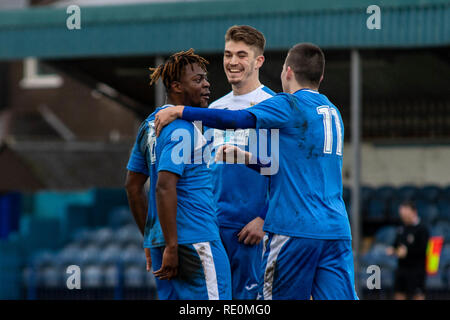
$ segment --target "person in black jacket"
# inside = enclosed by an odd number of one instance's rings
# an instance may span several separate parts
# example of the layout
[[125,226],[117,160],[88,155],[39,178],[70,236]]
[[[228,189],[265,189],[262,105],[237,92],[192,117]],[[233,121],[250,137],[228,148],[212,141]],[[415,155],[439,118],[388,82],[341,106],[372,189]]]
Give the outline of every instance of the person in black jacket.
[[399,214],[403,225],[398,228],[396,239],[393,247],[387,248],[387,254],[398,256],[398,266],[395,277],[395,282],[394,286],[395,292],[394,298],[397,300],[404,300],[411,297],[415,300],[425,300],[426,255],[426,251],[429,237],[429,233],[427,227],[421,223],[414,201],[406,201],[399,206]]

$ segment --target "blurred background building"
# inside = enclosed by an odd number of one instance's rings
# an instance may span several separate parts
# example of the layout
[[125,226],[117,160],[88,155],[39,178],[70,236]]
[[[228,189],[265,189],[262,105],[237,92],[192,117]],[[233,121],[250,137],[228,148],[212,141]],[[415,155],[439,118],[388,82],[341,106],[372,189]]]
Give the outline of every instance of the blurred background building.
[[[323,48],[327,60],[325,75],[320,91],[328,96],[340,110],[345,124],[344,179],[344,197],[352,224],[358,273],[359,295],[363,298],[391,298],[396,260],[384,255],[384,249],[392,242],[398,220],[397,209],[403,199],[417,200],[419,213],[434,235],[444,237],[438,273],[427,278],[428,297],[450,298],[450,22],[450,0],[348,1],[319,0],[309,3],[293,0],[230,0],[208,1],[133,0],[127,1],[105,0],[3,0],[0,7],[0,298],[18,299],[71,298],[154,298],[154,279],[145,272],[140,238],[129,213],[123,187],[126,163],[140,122],[165,100],[161,86],[149,87],[149,69],[174,52],[193,48],[210,61],[209,72],[213,100],[230,91],[221,65],[225,31],[233,24],[249,24],[262,31],[266,38],[266,60],[260,74],[261,81],[276,92],[281,92],[280,72],[287,50],[297,42],[314,42]],[[67,264],[79,264],[83,271],[83,290],[68,290],[65,286]],[[367,265],[381,265],[382,290],[368,290],[365,286]],[[65,10],[73,3],[81,8],[80,29],[69,30],[66,23],[72,14]],[[381,29],[369,29],[366,23],[371,14],[366,11],[371,4],[380,6]]]

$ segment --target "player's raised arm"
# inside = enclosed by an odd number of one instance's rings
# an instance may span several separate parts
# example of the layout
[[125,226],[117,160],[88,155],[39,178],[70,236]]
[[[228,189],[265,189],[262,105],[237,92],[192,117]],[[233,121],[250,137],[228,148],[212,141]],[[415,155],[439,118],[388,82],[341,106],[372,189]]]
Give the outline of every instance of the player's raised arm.
[[177,194],[176,187],[179,177],[178,175],[167,171],[160,171],[158,175],[158,179],[156,187],[156,201],[158,216],[166,244],[163,255],[162,264],[160,269],[154,272],[155,276],[162,280],[169,280],[175,277],[178,272],[178,243],[176,218],[177,214]]
[[179,118],[188,121],[202,121],[204,125],[213,128],[221,129],[256,128],[256,118],[249,112],[245,110],[226,110],[212,109],[198,108],[186,106],[175,106],[166,108],[158,112],[155,117],[155,128],[157,136],[166,125]]

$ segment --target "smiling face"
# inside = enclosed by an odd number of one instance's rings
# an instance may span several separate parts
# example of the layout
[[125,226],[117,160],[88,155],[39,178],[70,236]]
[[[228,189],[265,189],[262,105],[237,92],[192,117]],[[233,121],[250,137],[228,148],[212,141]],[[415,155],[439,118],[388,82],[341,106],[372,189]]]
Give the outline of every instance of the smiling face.
[[208,103],[210,98],[210,85],[207,78],[207,72],[200,67],[197,63],[185,65],[180,81],[180,89],[183,95],[183,104],[186,105],[205,108],[208,107]]
[[254,49],[242,41],[237,41],[230,40],[225,43],[225,46],[223,62],[225,72],[229,83],[233,85],[243,85],[250,81],[258,80],[258,73],[257,71],[262,65],[259,60],[264,58],[260,55],[257,55]]

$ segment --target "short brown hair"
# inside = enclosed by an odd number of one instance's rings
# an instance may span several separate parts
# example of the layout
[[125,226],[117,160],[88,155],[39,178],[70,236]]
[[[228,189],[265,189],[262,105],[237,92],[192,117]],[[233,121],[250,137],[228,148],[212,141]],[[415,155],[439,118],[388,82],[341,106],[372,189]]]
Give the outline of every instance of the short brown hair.
[[299,43],[289,50],[286,60],[286,67],[289,66],[294,72],[297,82],[303,84],[310,84],[318,87],[320,83],[320,80],[324,72],[325,64],[325,59],[324,54],[319,47],[311,43]]
[[241,41],[250,46],[256,49],[256,54],[260,55],[264,53],[265,43],[265,38],[263,34],[259,31],[251,26],[245,25],[234,25],[228,29],[225,35],[225,42],[232,41],[236,42]]

